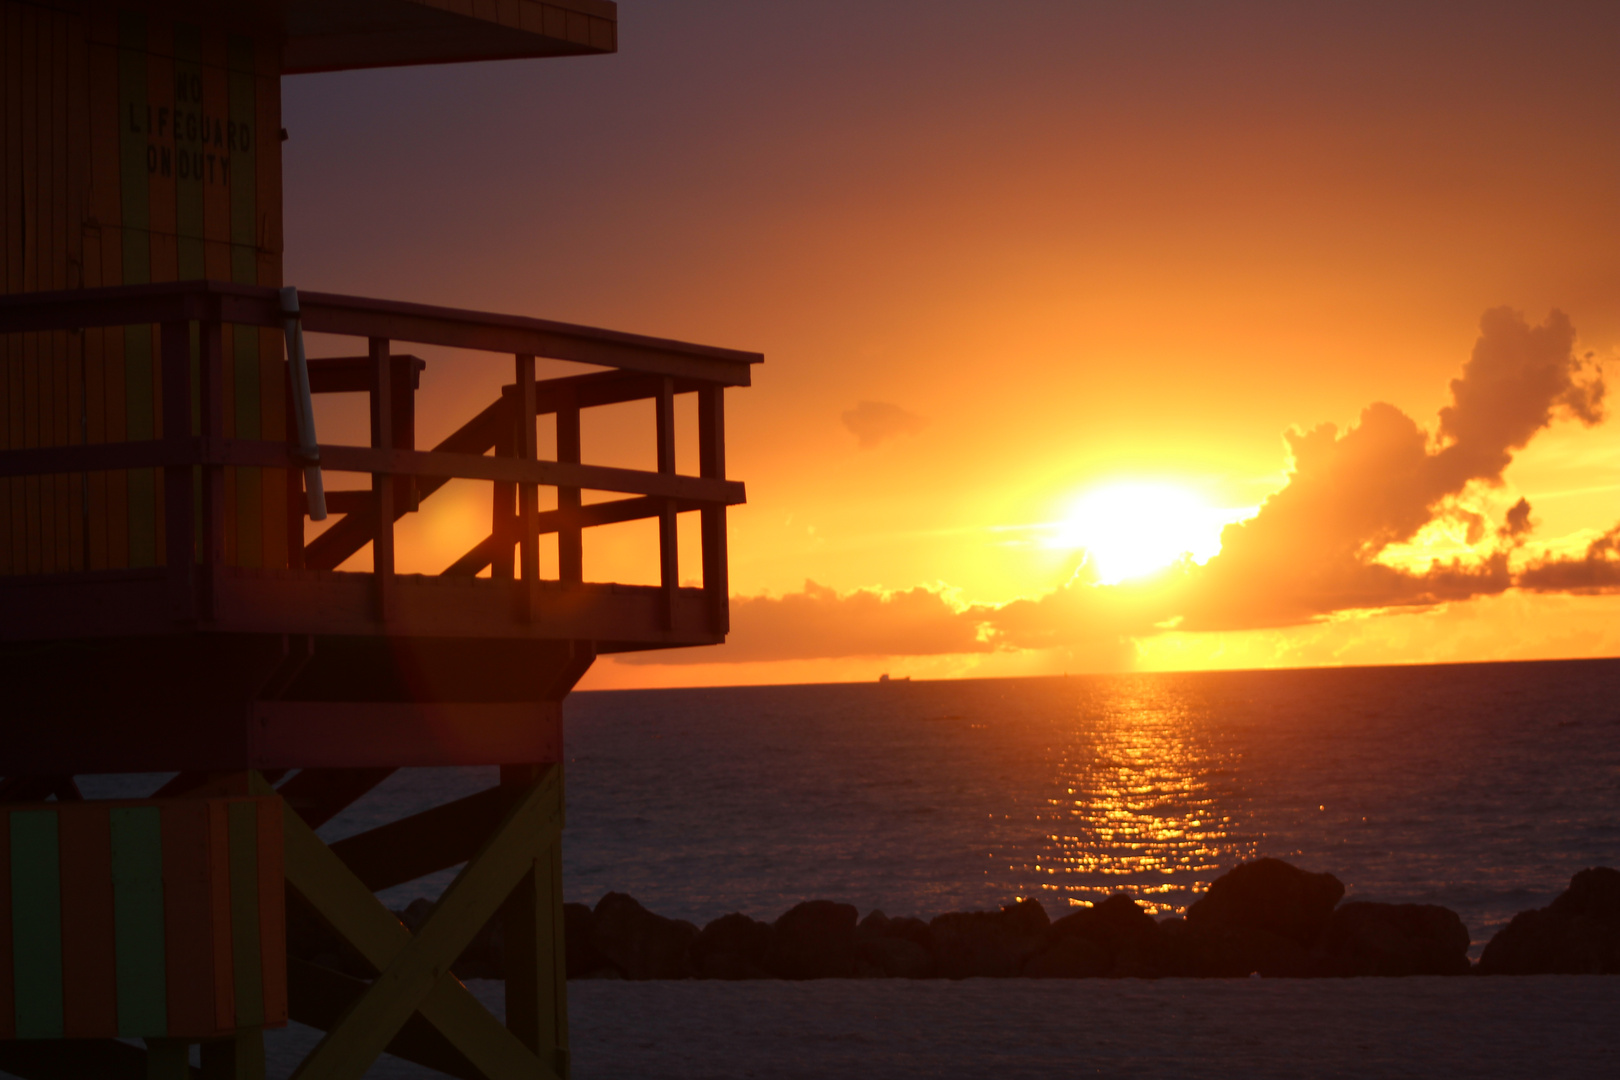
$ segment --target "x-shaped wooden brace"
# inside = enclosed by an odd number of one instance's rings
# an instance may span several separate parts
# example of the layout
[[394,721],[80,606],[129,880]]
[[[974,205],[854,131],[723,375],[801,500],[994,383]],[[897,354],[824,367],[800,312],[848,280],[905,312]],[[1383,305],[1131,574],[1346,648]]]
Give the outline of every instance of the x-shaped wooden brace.
[[292,809],[283,807],[286,880],[379,975],[293,1073],[293,1080],[358,1080],[415,1013],[440,1032],[488,1080],[529,1080],[560,1076],[557,1062],[543,1060],[480,1004],[450,970],[452,963],[526,875],[534,874],[537,860],[549,858],[559,842],[562,822],[561,769],[553,765],[522,789],[506,817],[442,895],[429,918],[413,936]]

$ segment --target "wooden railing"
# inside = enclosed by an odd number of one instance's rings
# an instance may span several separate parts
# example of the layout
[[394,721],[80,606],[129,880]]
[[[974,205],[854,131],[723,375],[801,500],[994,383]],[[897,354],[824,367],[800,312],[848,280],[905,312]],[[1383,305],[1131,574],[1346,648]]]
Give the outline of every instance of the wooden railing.
[[[211,588],[225,564],[225,468],[254,466],[288,470],[290,568],[329,571],[371,544],[376,620],[390,620],[396,591],[394,524],[453,479],[488,480],[495,490],[490,534],[442,572],[471,577],[489,567],[493,578],[513,581],[514,616],[527,622],[541,602],[538,542],[541,535],[557,534],[560,585],[583,585],[583,531],[593,526],[649,518],[659,521],[659,562],[665,624],[672,620],[678,583],[676,515],[691,510],[701,515],[702,583],[711,633],[727,632],[726,507],[745,501],[743,484],[725,478],[724,388],[747,385],[755,354],[533,319],[316,293],[298,293],[304,331],[366,339],[365,355],[309,361],[310,388],[314,393],[364,391],[370,395],[370,445],[319,445],[322,470],[371,474],[370,491],[333,491],[328,504],[344,517],[305,546],[299,474],[306,462],[292,442],[225,438],[223,325],[282,328],[281,298],[275,289],[202,281],[0,297],[0,334],[158,324],[160,331],[162,435],[149,441],[0,450],[0,477],[160,468],[164,490],[164,564],[180,610],[207,618]],[[498,399],[430,450],[415,447],[415,389],[422,362],[393,350],[400,342],[511,354],[515,380]],[[645,471],[585,464],[579,451],[582,409],[648,398],[655,403],[657,470]],[[699,476],[676,475],[674,397],[684,392],[698,395]],[[577,362],[609,370],[542,381],[536,374],[537,357]],[[536,437],[536,418],[555,415],[556,455],[542,458]],[[538,509],[538,486],[557,488],[557,509]],[[584,505],[584,490],[632,496]],[[198,332],[197,386],[193,387],[193,326]]]

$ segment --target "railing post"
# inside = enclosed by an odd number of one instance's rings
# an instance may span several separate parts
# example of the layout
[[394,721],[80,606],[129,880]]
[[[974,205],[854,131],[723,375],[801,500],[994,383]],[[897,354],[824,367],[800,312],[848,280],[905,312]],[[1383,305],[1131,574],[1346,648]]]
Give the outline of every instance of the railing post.
[[[532,621],[536,610],[539,574],[538,555],[537,488],[534,483],[522,483],[517,486],[518,518],[521,578],[518,588],[520,621]],[[517,457],[532,463],[537,457],[535,359],[533,355],[517,354],[515,358],[518,419],[516,445]]]
[[[418,361],[409,357],[393,357],[393,381],[392,424],[393,444],[397,449],[415,450],[415,396],[419,375]],[[396,510],[402,508],[413,513],[419,510],[417,478],[413,476],[398,476],[396,480]]]
[[181,621],[195,620],[198,616],[195,564],[195,540],[196,520],[193,499],[193,465],[185,459],[192,432],[190,325],[187,320],[161,323],[160,342],[163,438],[171,459],[163,469],[165,504],[165,564],[174,604],[174,616]]
[[[661,617],[664,630],[673,629],[676,592],[678,585],[678,543],[676,505],[673,499],[665,499],[659,517],[660,579],[662,592]],[[674,379],[665,375],[660,381],[656,405],[657,470],[662,474],[671,475],[675,474]]]
[[[560,522],[558,533],[559,578],[564,585],[577,585],[583,583],[583,557],[582,528],[579,517],[582,502],[580,489],[575,487],[558,487],[557,500]],[[561,463],[579,464],[581,460],[581,419],[576,390],[570,387],[558,395],[556,414],[556,460]]]
[[[201,565],[201,605],[205,618],[217,618],[221,582],[226,556],[226,521],[225,468],[216,464],[206,464],[201,467],[201,547],[198,559]],[[200,323],[199,378],[200,429],[206,445],[223,438],[225,409],[223,381],[224,356],[222,326],[217,320],[207,320]]]
[[[373,546],[377,620],[385,622],[392,620],[394,599],[394,488],[392,475],[380,472],[372,475],[372,488],[376,517],[376,528]],[[391,377],[390,342],[383,338],[370,338],[369,345],[371,368],[370,411],[372,448],[393,450]]]
[[[287,548],[289,570],[305,570],[305,520],[308,515],[308,502],[304,487],[304,470],[289,466],[285,471]],[[297,447],[299,439],[294,403],[295,391],[289,362],[285,392],[284,422],[289,447]]]
[[[721,635],[729,632],[729,616],[727,536],[727,513],[725,505],[705,506],[700,512],[702,557],[702,578],[711,631]],[[698,391],[698,420],[700,475],[705,478],[725,479],[725,447],[723,385],[709,384]]]
[[[514,546],[516,539],[513,534],[516,484],[496,481],[492,483],[492,517],[491,538],[494,546],[491,555],[491,578],[495,580],[512,580],[514,576]],[[500,401],[501,415],[499,419],[493,452],[496,457],[514,457],[517,452],[517,422],[514,414],[518,411],[515,387],[510,394],[504,392]]]

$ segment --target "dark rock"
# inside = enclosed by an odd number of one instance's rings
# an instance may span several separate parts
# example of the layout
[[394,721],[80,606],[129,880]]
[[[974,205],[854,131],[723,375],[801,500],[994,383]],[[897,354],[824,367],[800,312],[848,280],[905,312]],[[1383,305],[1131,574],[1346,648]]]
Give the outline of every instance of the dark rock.
[[1207,894],[1192,905],[1187,914],[1188,926],[1199,931],[1247,929],[1273,934],[1304,946],[1311,946],[1325,928],[1335,906],[1344,895],[1344,887],[1332,874],[1307,872],[1275,858],[1264,858],[1240,865],[1215,880]]
[[816,900],[799,903],[775,921],[765,966],[773,974],[787,979],[849,978],[857,975],[857,951],[856,934],[858,913],[854,906],[826,900]]
[[1267,977],[1304,977],[1314,973],[1309,950],[1291,939],[1264,931],[1243,927],[1213,931],[1190,924],[1180,935],[1170,940],[1170,973],[1181,976],[1235,978],[1258,974]]
[[1588,918],[1612,926],[1620,926],[1620,870],[1604,867],[1582,870],[1573,877],[1569,888],[1553,901],[1550,909],[1560,916]]
[[1323,975],[1358,976],[1463,975],[1472,971],[1467,954],[1470,942],[1469,933],[1456,912],[1434,905],[1351,902],[1337,908],[1312,953],[1314,973]]
[[1042,934],[1036,952],[1024,965],[1023,974],[1035,978],[1128,977],[1159,977],[1170,970],[1169,946],[1158,924],[1128,895],[1117,894],[1099,904],[1072,913],[1052,923]]
[[1313,973],[1309,951],[1325,930],[1335,906],[1344,893],[1344,887],[1332,874],[1308,872],[1276,859],[1266,858],[1242,864],[1215,880],[1208,893],[1189,908],[1185,926],[1171,935],[1171,969],[1175,974],[1239,978],[1253,973],[1269,976],[1301,976]]
[[693,973],[697,978],[738,979],[770,978],[766,965],[773,934],[770,924],[758,921],[740,913],[732,913],[711,922],[703,928],[692,944],[690,951]]
[[947,913],[936,917],[929,923],[938,973],[944,977],[956,979],[978,976],[1006,977],[1020,974],[1027,959],[1034,953],[1042,935],[1050,921],[1038,900],[1028,899],[1003,907],[1000,911]]
[[612,966],[608,960],[597,951],[591,940],[593,913],[588,905],[577,903],[564,903],[565,955],[567,978],[574,979],[601,977],[602,972],[611,971],[615,977],[622,977],[622,973]]
[[1604,867],[1582,870],[1574,876],[1568,889],[1545,908],[1520,913],[1486,945],[1478,969],[1483,974],[1620,974],[1620,870]]
[[931,949],[932,935],[927,923],[915,918],[888,919],[881,911],[874,911],[861,921],[857,931],[858,955],[858,973],[870,977],[928,978],[937,974]]
[[887,918],[882,911],[873,911],[861,923],[857,931],[862,938],[886,938],[907,940],[930,952],[933,947],[933,937],[929,924],[920,918],[908,917]]
[[683,920],[673,920],[652,913],[628,895],[610,891],[598,902],[591,919],[589,942],[599,955],[628,979],[678,979],[691,977],[688,951],[698,932],[695,926]]

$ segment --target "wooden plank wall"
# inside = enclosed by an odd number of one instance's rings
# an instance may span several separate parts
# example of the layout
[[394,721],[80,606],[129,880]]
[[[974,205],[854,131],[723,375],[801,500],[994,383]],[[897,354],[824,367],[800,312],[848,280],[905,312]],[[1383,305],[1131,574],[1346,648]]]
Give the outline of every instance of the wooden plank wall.
[[256,797],[227,799],[184,798],[135,802],[94,801],[0,806],[0,957],[0,1038],[213,1037],[286,1022],[284,881],[280,799]]
[[[0,181],[3,288],[8,293],[203,278],[280,286],[282,245],[278,42],[245,39],[87,0],[57,0],[55,6],[0,0]],[[0,337],[0,448],[144,440],[161,436],[159,350],[155,326]],[[164,551],[162,488],[151,470],[0,481],[0,573],[31,574],[158,565]],[[275,331],[226,327],[226,434],[248,438],[285,439],[285,375],[279,338]],[[227,561],[250,568],[287,566],[286,472],[244,468],[227,471]]]

